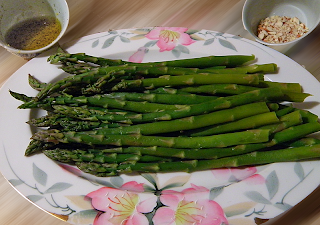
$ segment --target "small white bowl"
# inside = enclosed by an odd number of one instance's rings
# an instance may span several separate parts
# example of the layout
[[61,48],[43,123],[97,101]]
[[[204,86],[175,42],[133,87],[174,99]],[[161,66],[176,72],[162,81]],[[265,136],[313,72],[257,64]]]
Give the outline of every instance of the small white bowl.
[[[256,41],[266,45],[279,46],[284,45],[291,44],[300,40],[306,36],[316,28],[320,21],[320,0],[246,0],[243,7],[242,14],[242,20],[244,28],[254,37]],[[292,17],[290,18],[296,17],[303,23],[308,27],[309,31],[301,37],[289,42],[281,43],[269,43],[262,40],[257,36],[257,31],[258,25],[261,20],[274,15]]]
[[[30,59],[36,56],[55,45],[61,38],[67,29],[69,22],[69,9],[66,0],[0,0],[0,45],[13,54],[17,55],[25,59]],[[56,17],[59,21],[61,25],[61,30],[59,34],[55,40],[48,45],[39,49],[33,50],[23,50],[14,48],[8,45],[5,41],[5,35],[8,30],[13,26],[18,23],[29,19],[42,16],[51,16]]]

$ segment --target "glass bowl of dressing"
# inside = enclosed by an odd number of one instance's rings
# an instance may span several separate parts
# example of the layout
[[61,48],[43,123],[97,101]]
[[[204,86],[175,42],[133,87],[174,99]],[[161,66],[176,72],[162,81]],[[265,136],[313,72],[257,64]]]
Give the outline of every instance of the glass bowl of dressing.
[[69,11],[68,6],[65,0],[0,0],[0,45],[12,53],[26,59],[30,59],[55,45],[63,35],[68,27],[69,19]]

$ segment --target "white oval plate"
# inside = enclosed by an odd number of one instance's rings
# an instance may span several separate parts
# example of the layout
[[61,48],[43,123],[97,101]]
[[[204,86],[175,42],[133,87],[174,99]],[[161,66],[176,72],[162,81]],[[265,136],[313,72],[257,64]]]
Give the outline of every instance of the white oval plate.
[[[53,50],[31,60],[13,74],[0,90],[0,155],[0,170],[14,188],[23,196],[45,211],[62,216],[64,220],[72,224],[120,224],[123,219],[132,224],[206,224],[206,221],[216,221],[209,224],[253,224],[256,217],[269,219],[281,214],[298,203],[311,193],[320,184],[320,161],[315,161],[271,164],[266,166],[254,167],[243,169],[227,169],[191,173],[146,174],[139,176],[123,176],[108,178],[98,178],[84,174],[72,166],[58,164],[41,154],[25,158],[24,153],[33,131],[26,121],[35,116],[35,112],[31,110],[18,110],[17,108],[21,103],[10,96],[9,90],[34,96],[38,93],[28,85],[28,73],[45,82],[50,82],[65,75],[58,67],[47,62],[47,57],[55,51]],[[256,63],[276,63],[280,69],[278,74],[267,75],[268,80],[283,82],[299,82],[303,87],[305,92],[313,94],[304,103],[296,105],[319,115],[320,108],[317,100],[320,96],[320,86],[318,81],[300,65],[278,52],[255,42],[233,35],[206,30],[188,30],[184,28],[156,28],[116,30],[87,36],[63,46],[70,53],[82,52],[90,55],[142,62],[169,60],[215,55],[254,54],[257,59]],[[164,44],[166,40],[172,40],[171,45]]]

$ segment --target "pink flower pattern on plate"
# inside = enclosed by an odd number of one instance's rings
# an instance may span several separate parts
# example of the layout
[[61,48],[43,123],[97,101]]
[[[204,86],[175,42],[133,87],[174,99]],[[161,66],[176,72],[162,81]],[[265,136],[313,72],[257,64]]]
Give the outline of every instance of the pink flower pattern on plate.
[[227,180],[233,182],[244,181],[247,183],[252,185],[257,184],[264,184],[265,182],[265,178],[259,174],[256,174],[257,170],[256,167],[246,167],[242,169],[236,168],[217,169],[211,170],[211,171],[216,178],[220,180]]
[[147,217],[142,213],[148,213],[152,211],[155,207],[157,203],[157,197],[155,196],[143,201],[140,201],[138,193],[143,191],[143,184],[139,184],[133,181],[124,184],[118,189],[107,187],[103,187],[99,189],[88,194],[86,197],[91,199],[91,203],[93,207],[97,210],[101,211],[97,215],[94,221],[93,225],[117,225],[121,224],[126,225],[148,225],[149,223]]
[[61,163],[59,164],[58,164],[64,171],[69,172],[79,177],[81,176],[83,172],[77,168],[76,167]]
[[182,45],[186,46],[190,45],[196,41],[192,40],[189,34],[185,33],[188,29],[187,28],[179,27],[156,27],[147,34],[146,33],[145,37],[151,40],[158,40],[157,43],[158,48],[159,46],[160,52],[166,51],[170,51],[174,49],[178,43]]
[[180,192],[171,190],[164,190],[160,196],[160,200],[164,205],[157,210],[153,218],[154,225],[216,225],[229,224],[220,205],[216,202],[208,199],[209,194],[209,190],[205,187],[197,186],[192,184],[191,188],[187,188]]
[[141,63],[143,60],[145,55],[148,51],[148,48],[144,47],[140,47],[134,54],[130,56],[128,61],[130,62],[137,63]]

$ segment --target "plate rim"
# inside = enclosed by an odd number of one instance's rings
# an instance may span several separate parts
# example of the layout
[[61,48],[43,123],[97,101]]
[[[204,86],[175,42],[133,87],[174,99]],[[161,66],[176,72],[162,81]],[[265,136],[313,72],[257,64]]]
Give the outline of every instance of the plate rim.
[[[82,41],[87,41],[87,39],[91,38],[96,37],[105,33],[110,32],[111,31],[105,31],[107,32],[103,32],[84,36],[74,41],[68,42],[62,45],[63,46],[68,46],[67,49],[69,49],[73,47],[78,44]],[[46,212],[48,212],[47,210],[38,205],[34,202],[33,202],[29,199],[16,187],[10,182],[9,181],[5,175],[2,171],[1,172],[5,178],[9,183],[16,191],[30,202]],[[19,69],[11,76],[5,82],[0,89],[0,96],[1,98],[1,93],[5,91],[5,87],[7,87],[12,80],[19,72],[22,67],[25,68],[25,65],[24,65]],[[255,46],[257,45],[260,47],[265,48],[265,46],[262,46],[258,43],[245,39],[247,43],[248,42]],[[302,68],[302,66],[288,57],[289,56],[281,55],[287,58],[287,59],[298,66]],[[115,30],[116,31],[124,31],[138,29],[142,29],[140,28],[133,28],[129,29],[125,29]],[[312,77],[318,82],[314,76],[306,70],[306,74],[310,74],[309,75],[312,82]],[[273,49],[267,49],[272,53],[278,54],[280,53]],[[231,34],[223,33],[215,31],[211,31],[214,32],[220,33],[223,35],[233,35]],[[71,43],[74,43],[70,46],[67,45]],[[40,56],[40,58],[42,57],[46,57],[44,56]],[[0,149],[4,147],[2,146]],[[1,169],[2,167],[3,166],[0,166]]]

